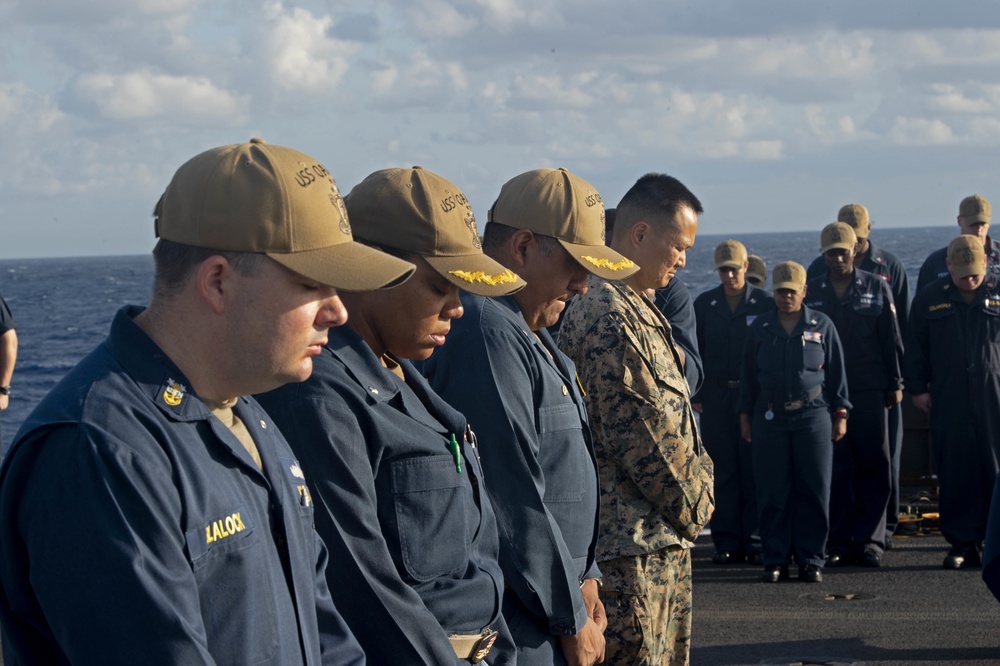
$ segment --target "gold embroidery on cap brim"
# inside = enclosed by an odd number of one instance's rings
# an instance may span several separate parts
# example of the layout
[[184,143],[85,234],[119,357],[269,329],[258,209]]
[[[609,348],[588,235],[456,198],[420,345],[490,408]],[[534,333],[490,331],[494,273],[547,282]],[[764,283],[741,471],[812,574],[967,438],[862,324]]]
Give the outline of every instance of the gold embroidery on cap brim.
[[612,262],[606,259],[587,256],[580,257],[599,268],[606,268],[613,271],[617,271],[632,268],[635,264],[630,260],[626,258],[616,262]]
[[480,271],[471,272],[456,270],[454,271],[449,271],[449,273],[467,282],[472,283],[481,282],[493,286],[508,283],[513,283],[518,280],[518,276],[509,269],[500,274],[496,275],[490,275]]

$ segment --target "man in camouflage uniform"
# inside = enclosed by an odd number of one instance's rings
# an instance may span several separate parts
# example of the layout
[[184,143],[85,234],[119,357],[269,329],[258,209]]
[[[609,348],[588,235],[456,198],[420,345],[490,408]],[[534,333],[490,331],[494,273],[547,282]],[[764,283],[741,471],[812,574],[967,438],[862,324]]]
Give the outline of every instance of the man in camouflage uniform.
[[612,248],[640,266],[640,270],[627,279],[611,281],[591,276],[587,293],[578,295],[569,308],[560,332],[560,346],[577,364],[586,392],[601,482],[601,528],[597,556],[604,578],[603,596],[607,613],[606,664],[687,664],[691,631],[691,546],[713,512],[712,463],[701,444],[689,398],[689,391],[669,324],[644,292],[664,286],[685,262],[685,253],[694,243],[700,202],[676,178],[648,173],[631,188],[618,207]]

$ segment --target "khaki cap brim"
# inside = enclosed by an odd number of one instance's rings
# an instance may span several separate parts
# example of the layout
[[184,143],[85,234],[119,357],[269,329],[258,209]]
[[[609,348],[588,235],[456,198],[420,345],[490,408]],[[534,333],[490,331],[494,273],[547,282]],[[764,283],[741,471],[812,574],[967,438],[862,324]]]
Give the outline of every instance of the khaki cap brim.
[[962,220],[965,224],[969,225],[975,223],[980,223],[991,224],[991,215],[984,213],[979,213],[972,215],[966,216],[962,216]]
[[287,253],[266,252],[267,256],[302,276],[344,291],[369,291],[393,287],[403,283],[416,271],[414,264],[356,242],[336,244],[325,248]]
[[476,295],[490,297],[510,295],[525,287],[527,283],[515,273],[484,254],[461,256],[421,256],[436,272],[461,289]]
[[821,248],[821,254],[824,254],[829,251],[835,249],[843,249],[849,251],[854,251],[856,243],[839,242],[835,242]]
[[792,281],[778,283],[773,285],[772,289],[776,291],[780,289],[788,289],[797,292],[801,292],[805,286],[805,284]]
[[556,239],[579,264],[591,273],[601,278],[609,280],[620,280],[630,277],[639,270],[639,266],[624,256],[605,245],[588,245],[571,243],[561,239]]
[[949,272],[951,272],[952,276],[959,279],[975,275],[978,276],[986,274],[986,267],[985,262],[980,263],[968,264],[961,266],[949,266]]

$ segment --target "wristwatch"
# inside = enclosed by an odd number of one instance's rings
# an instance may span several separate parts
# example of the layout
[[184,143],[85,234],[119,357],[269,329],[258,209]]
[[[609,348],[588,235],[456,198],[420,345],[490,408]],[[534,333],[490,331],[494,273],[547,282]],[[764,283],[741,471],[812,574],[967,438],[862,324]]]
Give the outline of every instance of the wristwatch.
[[13,395],[12,389],[10,385],[6,385],[8,386],[0,386],[0,395],[4,395],[11,396]]

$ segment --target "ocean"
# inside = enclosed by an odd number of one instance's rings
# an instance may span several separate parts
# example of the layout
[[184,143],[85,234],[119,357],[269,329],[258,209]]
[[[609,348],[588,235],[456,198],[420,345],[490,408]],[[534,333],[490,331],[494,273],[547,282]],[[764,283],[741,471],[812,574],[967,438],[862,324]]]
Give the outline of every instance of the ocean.
[[[40,399],[57,383],[59,379],[106,336],[110,322],[117,310],[125,304],[143,304],[148,302],[153,276],[153,260],[148,255],[49,259],[0,259],[0,290],[11,309],[17,325],[19,352],[12,383],[14,394],[8,410],[0,414],[0,439],[4,452],[20,425]],[[717,235],[698,234],[694,248],[688,253],[687,266],[679,274],[695,296],[719,283],[712,262],[714,247],[723,240],[733,237],[743,242],[751,253],[761,256],[770,268],[783,261],[794,260],[807,266],[818,253],[819,235],[817,231]],[[906,266],[912,290],[920,267],[927,254],[947,244],[957,233],[956,225],[937,227],[877,229],[871,238],[874,243],[896,255]]]

